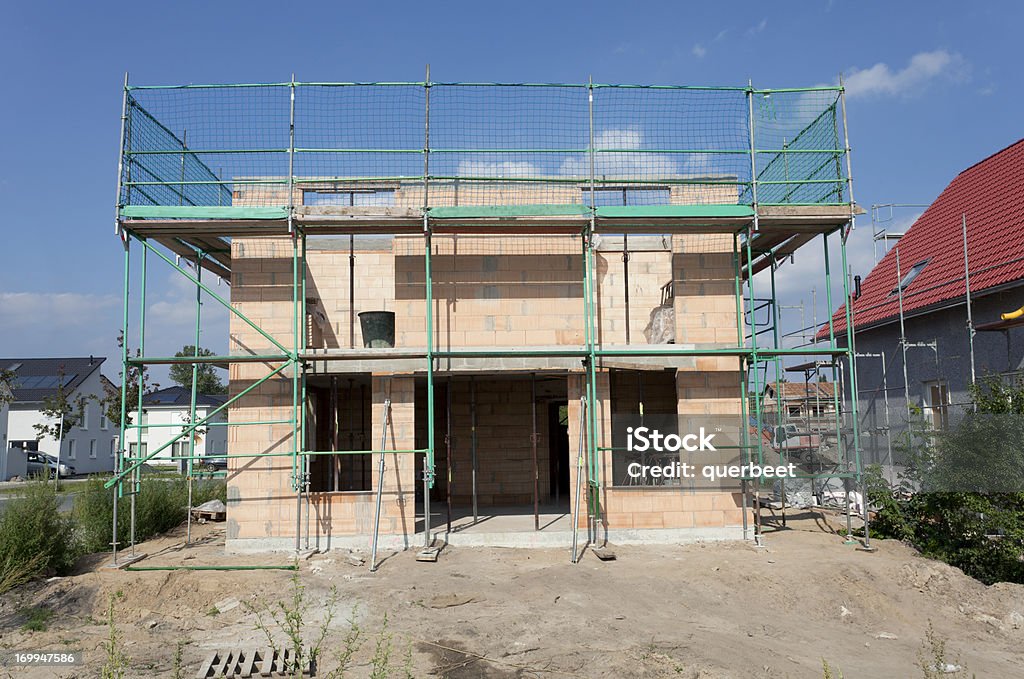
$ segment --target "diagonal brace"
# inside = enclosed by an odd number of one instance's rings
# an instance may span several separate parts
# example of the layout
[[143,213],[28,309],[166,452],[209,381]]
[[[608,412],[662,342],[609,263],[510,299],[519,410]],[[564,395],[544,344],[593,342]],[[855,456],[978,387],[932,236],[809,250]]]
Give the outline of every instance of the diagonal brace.
[[148,453],[145,457],[134,462],[105,483],[104,488],[110,488],[143,464],[185,436],[190,435],[197,429],[204,426],[216,415],[265,382],[277,375],[292,363],[283,364],[255,382],[241,392],[210,412],[205,418],[186,427],[180,433],[152,452]]
[[139,239],[146,249],[153,252],[193,283],[209,295],[220,304],[234,314],[271,343],[283,353],[294,358],[296,352],[290,351],[241,312],[217,294],[208,286],[179,266],[163,253],[144,239]]

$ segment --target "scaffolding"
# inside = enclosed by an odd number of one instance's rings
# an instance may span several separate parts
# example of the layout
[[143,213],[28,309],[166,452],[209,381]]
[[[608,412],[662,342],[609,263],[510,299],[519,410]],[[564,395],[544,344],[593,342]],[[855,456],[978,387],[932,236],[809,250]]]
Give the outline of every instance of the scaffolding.
[[[431,545],[430,490],[436,482],[435,380],[442,362],[488,358],[555,358],[582,361],[583,390],[578,460],[584,508],[573,511],[574,529],[585,510],[588,545],[599,542],[604,509],[601,456],[615,448],[599,445],[598,377],[610,359],[720,358],[736,362],[741,409],[741,454],[746,463],[787,458],[749,430],[762,422],[762,388],[771,369],[779,380],[785,359],[821,359],[837,374],[845,361],[851,383],[856,385],[855,348],[828,324],[827,345],[784,348],[780,337],[775,273],[796,250],[820,237],[825,258],[824,285],[832,308],[829,248],[838,244],[846,272],[846,244],[858,211],[854,202],[843,86],[779,89],[598,84],[432,82],[428,68],[423,82],[283,82],[256,84],[151,86],[124,85],[115,226],[124,250],[123,369],[154,365],[267,365],[269,371],[196,421],[194,379],[190,422],[164,446],[131,455],[126,442],[141,439],[142,423],[125,424],[129,407],[122,389],[121,446],[108,487],[115,489],[113,560],[119,557],[117,499],[130,498],[130,549],[135,547],[134,516],[141,467],[273,378],[290,380],[290,417],[227,422],[228,427],[275,425],[290,429],[290,449],[227,455],[231,458],[288,457],[296,506],[295,550],[301,549],[304,500],[309,541],[310,460],[318,455],[345,453],[406,454],[422,459],[425,549]],[[314,450],[307,434],[307,377],[326,362],[364,358],[354,346],[325,355],[308,347],[307,242],[309,236],[364,236],[370,234],[413,236],[422,240],[426,346],[397,347],[388,358],[418,361],[426,383],[426,446],[399,450]],[[582,342],[577,346],[462,349],[438,346],[434,305],[433,238],[464,235],[566,236],[578,239],[584,325]],[[606,342],[599,334],[595,255],[601,238],[621,238],[627,282],[630,257],[629,236],[713,234],[730,240],[736,317],[735,340],[705,347],[668,344],[637,344],[627,330],[623,343]],[[203,271],[229,282],[232,276],[232,239],[266,236],[289,239],[290,343],[263,328],[204,280]],[[147,259],[150,253],[196,288],[194,357],[153,357],[146,352]],[[268,344],[269,349],[200,357],[203,293]],[[856,426],[849,441],[838,434],[838,463],[834,469],[805,476],[839,478],[860,485],[862,473]],[[748,508],[754,511],[753,539],[761,541],[761,503],[753,479],[743,479],[743,536],[749,539]],[[766,269],[771,273],[767,303],[755,296],[755,276]],[[132,249],[140,249],[138,283],[132,283]],[[183,459],[191,483],[195,451],[191,444]],[[130,324],[130,302],[138,296],[138,328]],[[842,274],[844,300],[851,296],[846,275]]]

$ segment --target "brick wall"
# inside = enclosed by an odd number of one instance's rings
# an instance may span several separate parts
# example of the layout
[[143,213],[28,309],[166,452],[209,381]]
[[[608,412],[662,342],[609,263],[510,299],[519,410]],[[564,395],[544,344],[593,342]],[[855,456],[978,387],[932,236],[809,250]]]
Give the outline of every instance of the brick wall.
[[[438,348],[583,344],[583,317],[580,248],[578,237],[436,237],[433,257],[436,334]],[[426,341],[423,242],[420,237],[394,237],[357,249],[355,299],[349,299],[347,239],[339,239],[337,249],[311,249],[307,256],[306,291],[324,317],[317,323],[307,320],[304,330],[313,346],[349,347],[349,310],[388,309],[396,312],[396,340],[399,347],[422,347]],[[731,236],[701,235],[666,238],[663,247],[649,245],[632,252],[630,263],[630,335],[633,344],[643,344],[651,312],[663,303],[663,286],[673,283],[676,342],[702,346],[728,346],[737,343]],[[478,382],[478,491],[481,504],[530,504],[533,498],[529,381]],[[292,245],[288,238],[234,239],[232,304],[288,349],[293,344]],[[231,460],[229,534],[231,538],[289,538],[295,534],[295,499],[290,456]],[[603,498],[610,528],[658,528],[721,527],[739,523],[739,499],[727,493],[691,495],[669,490],[605,488]],[[680,414],[740,415],[740,372],[736,358],[705,357],[675,374],[674,404]],[[595,255],[599,339],[606,344],[625,343],[624,270],[620,245],[607,241]],[[319,494],[313,501],[315,534],[368,534],[373,524],[373,492]],[[423,425],[417,442],[414,378],[378,375],[374,379],[374,430],[378,432],[387,382],[395,397],[389,446],[411,448],[424,444]],[[413,531],[414,458],[391,455],[388,464],[383,532],[400,533]],[[230,410],[231,422],[291,418],[292,379],[288,371],[254,390]],[[456,473],[452,491],[455,504],[469,504],[469,433],[468,381],[456,380],[452,386]],[[290,425],[257,425],[229,429],[229,453],[254,455],[295,449]],[[272,343],[238,317],[231,318],[231,352],[237,354],[277,352]],[[538,409],[538,467],[542,500],[550,487],[546,411]],[[230,373],[233,396],[274,367],[262,364],[233,364]],[[611,398],[607,373],[599,374],[602,445],[610,445]],[[577,451],[580,375],[569,376],[570,448]],[[442,423],[437,425],[439,489],[444,487],[448,468]],[[611,469],[610,453],[602,456],[602,478],[608,480]],[[363,344],[356,325],[355,345]],[[436,401],[444,402],[443,386]]]

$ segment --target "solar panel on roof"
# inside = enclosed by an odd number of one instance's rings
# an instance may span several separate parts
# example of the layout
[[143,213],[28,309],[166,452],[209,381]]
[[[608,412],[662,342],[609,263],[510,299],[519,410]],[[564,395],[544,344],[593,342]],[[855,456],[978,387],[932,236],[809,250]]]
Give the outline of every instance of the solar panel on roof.
[[62,381],[58,375],[30,375],[18,379],[17,386],[22,389],[52,389],[69,384],[75,377],[75,375],[64,375]]

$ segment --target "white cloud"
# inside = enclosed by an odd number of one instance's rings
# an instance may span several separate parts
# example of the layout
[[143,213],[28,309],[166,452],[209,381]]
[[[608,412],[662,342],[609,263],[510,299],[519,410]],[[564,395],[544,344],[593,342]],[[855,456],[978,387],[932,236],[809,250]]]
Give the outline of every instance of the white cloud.
[[698,43],[693,46],[691,51],[694,56],[699,59],[703,59],[707,53],[707,49],[701,44]]
[[724,29],[719,31],[714,38],[714,42],[718,42],[725,38],[729,34],[729,29]]
[[[95,355],[114,359],[116,352],[115,340],[121,323],[121,296],[72,292],[24,292],[2,291],[0,295],[0,325],[3,329],[3,354],[26,357]],[[103,372],[116,375],[109,362]]]
[[[658,177],[677,176],[681,173],[681,169],[674,159],[661,154],[656,154],[640,151],[643,145],[643,134],[638,130],[630,128],[603,130],[595,135],[594,144],[596,149],[613,149],[613,152],[598,152],[594,154],[595,174],[601,177]],[[586,155],[569,157],[562,163],[559,174],[569,176],[589,176],[590,160]]]
[[459,163],[458,170],[458,176],[515,178],[528,177],[537,177],[543,174],[533,163],[522,161],[498,161],[464,160]]
[[[147,309],[147,353],[151,355],[165,355],[155,353],[169,351],[171,355],[185,345],[194,343],[194,333],[196,308],[195,285],[179,273],[170,271],[161,287],[151,282],[147,292],[152,302]],[[200,345],[219,353],[225,352],[227,346],[228,310],[204,292],[202,296],[202,316]],[[230,302],[230,287],[218,283],[212,275],[204,271],[203,282],[225,300]],[[182,267],[194,275],[194,270],[183,263]]]
[[98,316],[119,305],[120,299],[112,295],[102,295],[71,292],[48,293],[26,292],[0,292],[0,325],[9,330],[32,330],[39,332],[55,328],[64,329],[85,327],[91,324]]
[[763,18],[758,24],[747,29],[746,34],[748,36],[752,36],[762,32],[766,29],[767,25],[767,18]]
[[866,69],[853,69],[845,80],[847,95],[853,97],[879,95],[907,95],[918,91],[928,83],[940,77],[963,82],[968,76],[968,64],[960,54],[943,50],[915,53],[904,68],[894,71],[886,64],[880,62]]

